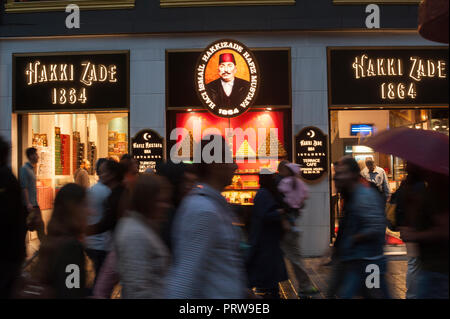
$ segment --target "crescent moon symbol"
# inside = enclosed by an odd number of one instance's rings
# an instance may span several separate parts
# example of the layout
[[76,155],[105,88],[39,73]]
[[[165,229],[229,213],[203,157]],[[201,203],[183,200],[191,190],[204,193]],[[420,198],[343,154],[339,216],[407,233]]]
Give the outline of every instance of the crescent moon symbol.
[[311,129],[308,133],[308,135],[311,137],[309,138],[313,138],[315,136],[315,132],[312,130]]
[[145,141],[146,140],[147,141],[148,140],[147,135],[148,137],[148,133],[144,133],[143,137]]

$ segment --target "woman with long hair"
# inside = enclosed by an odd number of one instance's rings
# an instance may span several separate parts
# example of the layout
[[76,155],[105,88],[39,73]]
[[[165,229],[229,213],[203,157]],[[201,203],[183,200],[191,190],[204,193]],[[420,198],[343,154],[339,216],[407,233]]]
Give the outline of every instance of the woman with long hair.
[[115,239],[116,263],[122,287],[122,298],[127,299],[131,298],[136,299],[161,298],[165,281],[165,274],[169,267],[170,253],[160,236],[161,228],[167,217],[167,212],[170,208],[171,187],[165,178],[151,174],[142,174],[137,179],[132,190],[131,199],[131,206],[126,216],[120,219],[114,235]]
[[87,223],[87,217],[89,213],[89,208],[85,189],[77,184],[71,183],[61,188],[57,194],[54,203],[53,213],[48,224],[47,235],[41,245],[37,263],[34,274],[39,283],[41,283],[48,288],[47,295],[52,298],[82,298],[87,296],[85,285],[86,276],[84,248],[82,244]]

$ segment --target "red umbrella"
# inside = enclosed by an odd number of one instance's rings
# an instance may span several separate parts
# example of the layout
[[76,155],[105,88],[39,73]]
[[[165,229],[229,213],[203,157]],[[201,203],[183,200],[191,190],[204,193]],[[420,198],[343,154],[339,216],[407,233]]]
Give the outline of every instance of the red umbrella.
[[386,130],[376,135],[365,140],[363,144],[368,146],[379,152],[396,156],[401,158],[428,170],[449,176],[449,137],[444,134],[429,130],[414,129],[406,128],[393,128],[395,129]]

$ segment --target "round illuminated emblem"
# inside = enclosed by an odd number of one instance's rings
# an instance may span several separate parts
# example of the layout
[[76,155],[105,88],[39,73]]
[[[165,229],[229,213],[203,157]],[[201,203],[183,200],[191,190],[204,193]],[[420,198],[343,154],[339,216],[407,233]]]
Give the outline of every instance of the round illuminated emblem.
[[196,68],[195,76],[196,89],[200,100],[206,109],[217,116],[228,118],[239,116],[248,110],[255,100],[258,92],[260,81],[260,74],[257,62],[252,52],[244,45],[238,41],[223,39],[215,42],[209,45],[200,56]]

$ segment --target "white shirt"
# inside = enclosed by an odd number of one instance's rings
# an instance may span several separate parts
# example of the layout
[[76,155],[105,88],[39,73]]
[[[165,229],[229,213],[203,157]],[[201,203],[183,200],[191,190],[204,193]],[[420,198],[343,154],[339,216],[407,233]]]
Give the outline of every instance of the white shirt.
[[226,95],[229,96],[231,95],[234,83],[234,79],[228,82],[224,82],[226,81],[221,80],[222,86],[224,90]]
[[[100,181],[88,189],[88,199],[89,205],[92,211],[92,214],[88,216],[88,224],[90,225],[98,223],[102,219],[104,212],[104,204],[111,192],[111,191],[107,186],[103,184]],[[111,236],[109,231],[101,233],[86,237],[86,247],[92,249],[107,251],[109,251],[110,245]]]

